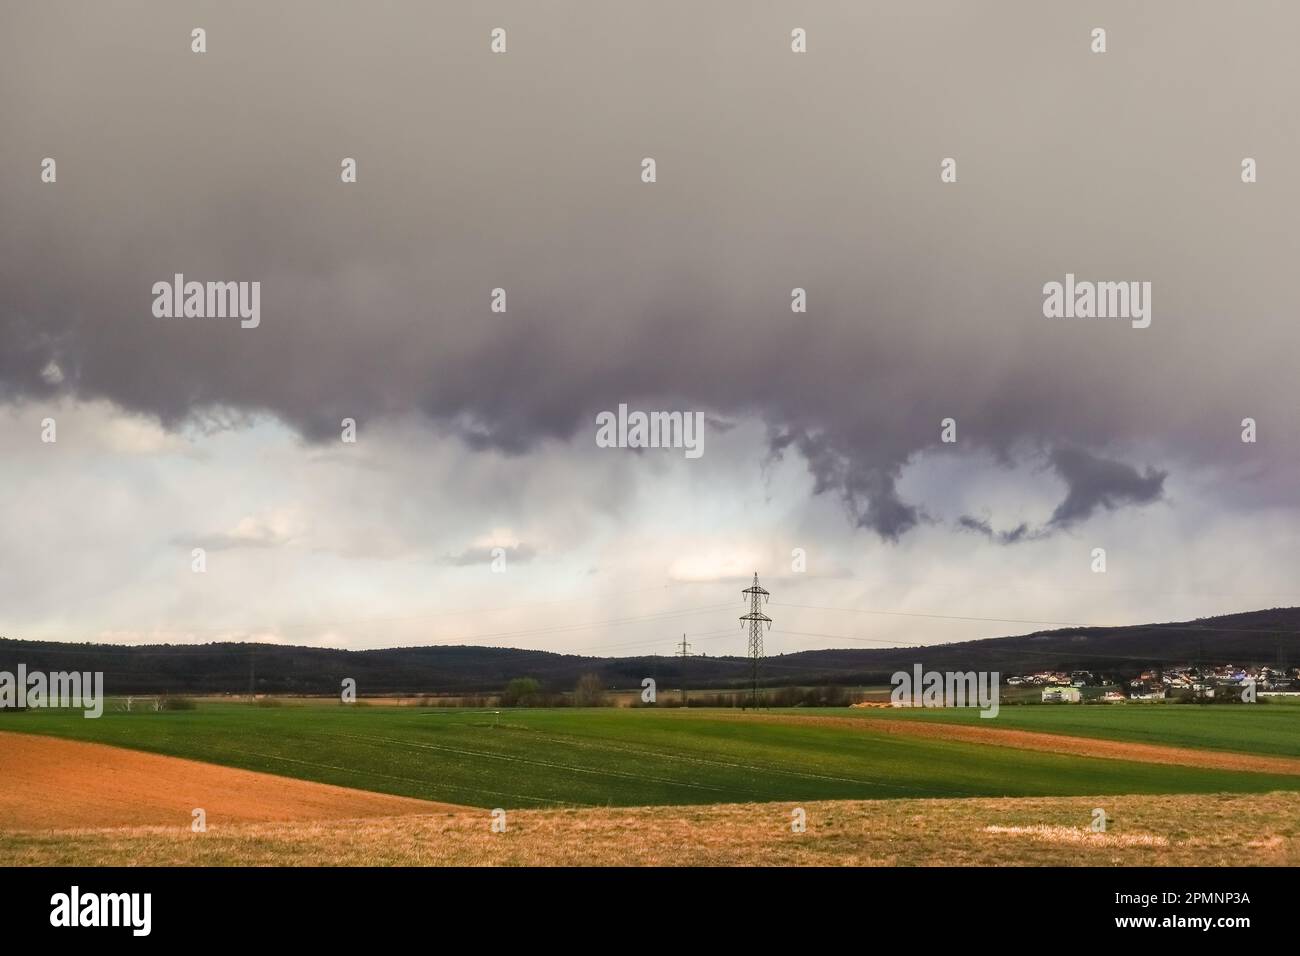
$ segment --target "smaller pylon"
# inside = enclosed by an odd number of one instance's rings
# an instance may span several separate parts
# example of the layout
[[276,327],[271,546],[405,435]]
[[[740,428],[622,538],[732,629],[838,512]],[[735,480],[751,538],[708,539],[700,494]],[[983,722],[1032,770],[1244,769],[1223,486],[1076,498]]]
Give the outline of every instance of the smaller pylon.
[[681,673],[681,698],[683,707],[688,706],[688,701],[686,679],[686,662],[688,657],[692,656],[689,651],[690,646],[686,640],[686,635],[683,633],[679,654],[682,660]]

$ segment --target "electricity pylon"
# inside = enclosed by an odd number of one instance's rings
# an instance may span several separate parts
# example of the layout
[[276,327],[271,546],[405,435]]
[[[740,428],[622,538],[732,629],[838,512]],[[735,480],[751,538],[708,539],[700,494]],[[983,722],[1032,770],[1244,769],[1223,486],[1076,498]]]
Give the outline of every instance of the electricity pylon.
[[750,612],[740,617],[741,622],[749,621],[749,642],[748,651],[752,668],[752,684],[751,705],[757,708],[757,696],[759,665],[763,655],[763,623],[767,622],[769,630],[773,621],[762,612],[762,604],[770,598],[770,593],[759,585],[757,572],[755,572],[752,587],[743,590],[742,594],[748,595],[750,600]]
[[689,651],[690,645],[687,643],[685,634],[683,634],[679,655],[682,659],[681,672],[681,699],[683,708],[688,706],[687,688],[686,681],[686,668],[687,658],[691,655]]

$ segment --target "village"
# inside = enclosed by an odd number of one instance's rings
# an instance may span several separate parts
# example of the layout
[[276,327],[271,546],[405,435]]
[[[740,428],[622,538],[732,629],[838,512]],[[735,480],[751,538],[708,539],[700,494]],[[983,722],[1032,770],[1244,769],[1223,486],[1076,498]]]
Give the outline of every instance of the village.
[[1256,697],[1300,697],[1300,668],[1260,666],[1241,667],[1229,664],[1218,666],[1190,664],[1182,667],[1146,670],[1131,678],[1083,670],[1065,671],[1044,671],[1007,677],[1008,687],[1041,688],[1041,703],[1080,703],[1087,702],[1120,703],[1131,701],[1197,700],[1210,701],[1248,701]]

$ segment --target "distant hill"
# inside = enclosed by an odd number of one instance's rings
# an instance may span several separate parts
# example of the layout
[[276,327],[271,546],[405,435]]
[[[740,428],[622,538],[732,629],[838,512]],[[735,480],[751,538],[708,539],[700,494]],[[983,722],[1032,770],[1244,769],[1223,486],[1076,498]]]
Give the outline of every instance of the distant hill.
[[[516,677],[535,677],[549,690],[570,690],[582,674],[596,672],[611,686],[638,688],[643,677],[654,677],[663,689],[679,685],[681,661],[671,656],[600,658],[507,648],[466,646],[429,646],[356,651],[265,644],[143,645],[130,646],[0,639],[0,671],[13,672],[21,662],[31,671],[104,671],[107,693],[246,694],[252,681],[257,693],[337,694],[343,678],[355,678],[360,694],[490,693]],[[891,673],[921,663],[928,669],[997,671],[1006,675],[1045,669],[1095,671],[1129,677],[1149,667],[1201,661],[1216,664],[1300,664],[1300,608],[1276,608],[1184,622],[1104,628],[1074,628],[924,647],[815,650],[769,657],[763,664],[764,685],[887,683]],[[744,686],[749,662],[741,657],[692,657],[687,665],[689,686],[719,688]]]

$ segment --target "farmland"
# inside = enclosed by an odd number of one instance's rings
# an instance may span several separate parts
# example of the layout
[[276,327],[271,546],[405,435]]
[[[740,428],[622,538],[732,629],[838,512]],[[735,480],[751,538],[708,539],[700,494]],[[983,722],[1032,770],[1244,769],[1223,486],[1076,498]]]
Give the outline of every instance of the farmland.
[[[0,832],[0,855],[17,865],[420,865],[589,865],[622,866],[651,865],[987,866],[1300,865],[1300,793],[1234,795],[1135,795],[1105,798],[1055,797],[805,802],[806,832],[792,832],[790,804],[746,804],[510,811],[507,830],[493,834],[486,811],[441,812],[423,816],[298,823],[215,823],[207,833],[195,835],[185,825]],[[1090,831],[1091,810],[1101,801],[1112,818],[1107,833]]]
[[972,711],[806,711],[752,719],[728,711],[661,711],[641,709],[466,711],[291,702],[276,708],[207,700],[191,711],[127,713],[110,708],[100,720],[49,711],[9,715],[0,729],[84,740],[387,794],[480,807],[537,808],[716,804],[799,801],[1078,796],[1108,794],[1226,794],[1300,790],[1300,772],[1246,772],[1196,764],[1195,754],[1166,763],[1017,748],[1011,740],[1001,745],[874,731],[875,713],[894,719],[966,721],[1118,741],[1288,757],[1300,755],[1300,709],[1284,705],[1206,709],[1185,706],[1108,708],[1005,708],[996,720],[979,720]]
[[0,831],[156,826],[189,828],[196,808],[223,825],[272,821],[299,821],[317,823],[330,820],[423,815],[461,807],[259,773],[110,746],[0,731]]
[[903,719],[992,726],[1122,741],[1296,757],[1300,755],[1300,701],[1275,700],[1252,706],[1200,706],[1189,704],[1063,705],[1003,706],[996,719],[981,719],[977,710],[965,708],[892,708],[888,710],[847,710],[835,712],[863,719]]

